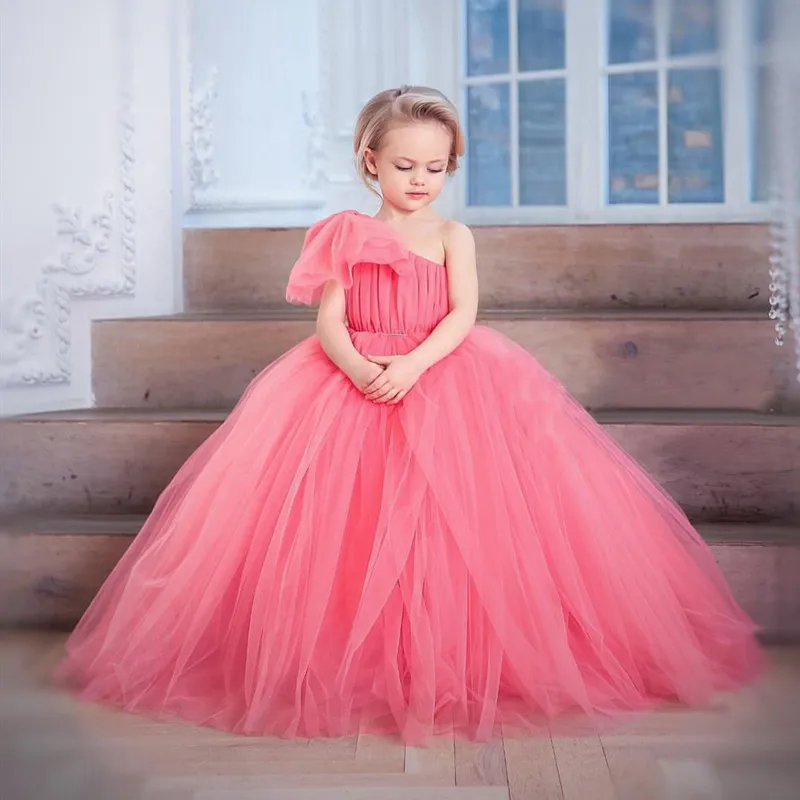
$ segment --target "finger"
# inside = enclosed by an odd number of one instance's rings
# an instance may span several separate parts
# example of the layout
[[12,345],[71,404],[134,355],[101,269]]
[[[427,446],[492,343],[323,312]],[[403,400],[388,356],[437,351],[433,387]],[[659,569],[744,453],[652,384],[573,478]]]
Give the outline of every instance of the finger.
[[385,373],[382,371],[367,384],[366,384],[363,390],[365,394],[370,391],[375,391],[377,388],[389,379],[385,377]]
[[368,385],[373,391],[380,386],[384,385],[391,379],[387,375],[385,370],[381,370],[369,383]]
[[375,381],[365,393],[368,397],[373,398],[385,390],[387,386],[391,386],[389,379],[382,375]]
[[390,384],[381,391],[374,396],[372,398],[374,402],[385,402],[395,396],[399,389],[396,387]]
[[375,393],[372,399],[376,401],[384,401],[395,394],[399,390],[391,384],[384,387],[379,391]]
[[376,404],[391,404],[393,397],[390,393],[389,395],[384,396],[374,399],[372,402]]
[[395,358],[394,356],[377,356],[369,355],[365,357],[373,363],[381,365],[387,365],[391,363]]
[[388,404],[397,404],[408,394],[408,390],[401,391],[388,402]]

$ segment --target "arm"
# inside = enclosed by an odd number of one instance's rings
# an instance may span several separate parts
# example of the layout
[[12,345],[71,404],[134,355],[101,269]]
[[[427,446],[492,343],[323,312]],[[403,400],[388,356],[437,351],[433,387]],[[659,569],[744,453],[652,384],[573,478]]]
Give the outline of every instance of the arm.
[[345,324],[345,294],[343,289],[336,281],[328,281],[324,288],[317,316],[316,331],[323,350],[330,359],[361,391],[378,375],[384,371],[381,367],[369,361],[360,354],[353,344]]
[[386,371],[366,388],[365,394],[368,399],[381,403],[397,403],[406,395],[424,372],[458,347],[473,327],[476,319],[479,293],[476,264],[474,238],[469,228],[458,223],[449,223],[446,230],[445,246],[450,306],[449,312],[423,342],[407,355],[397,356],[369,356],[370,361],[386,367]]
[[445,244],[450,311],[424,341],[409,354],[422,373],[448,355],[460,345],[475,324],[479,297],[474,238],[469,228],[459,223],[450,222],[447,229]]

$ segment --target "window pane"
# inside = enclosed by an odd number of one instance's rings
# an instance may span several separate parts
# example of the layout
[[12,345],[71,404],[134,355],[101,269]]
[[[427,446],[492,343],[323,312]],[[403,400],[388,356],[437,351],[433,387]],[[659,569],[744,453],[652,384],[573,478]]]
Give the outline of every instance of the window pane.
[[509,84],[489,84],[469,87],[467,100],[468,112],[468,204],[474,206],[499,206],[511,204]]
[[608,81],[609,203],[658,203],[659,193],[658,94],[657,76],[654,71],[609,76]]
[[751,0],[753,11],[754,40],[757,44],[762,45],[771,41],[774,34],[775,0]]
[[638,62],[654,60],[656,56],[654,13],[654,0],[607,0],[609,13],[608,36],[608,63],[612,64]]
[[565,83],[562,79],[523,82],[519,84],[519,149],[520,205],[566,205],[566,144]]
[[467,75],[501,74],[510,72],[509,61],[509,23],[508,0],[467,0],[466,5],[467,37]]
[[715,68],[675,69],[669,71],[668,126],[669,201],[675,203],[711,203],[724,201],[722,120],[719,70]]
[[715,52],[718,46],[717,35],[717,25],[718,17],[716,0],[673,0],[670,31],[670,54],[675,55],[689,55]]
[[770,88],[770,69],[764,66],[760,66],[754,72],[754,101],[752,106],[754,115],[751,128],[753,135],[751,161],[752,165],[751,178],[751,199],[760,202],[768,200],[770,179],[770,144],[769,140],[770,120],[769,94]]
[[518,24],[519,70],[524,72],[551,69],[560,69],[565,67],[565,23],[563,5],[563,0],[518,0]]

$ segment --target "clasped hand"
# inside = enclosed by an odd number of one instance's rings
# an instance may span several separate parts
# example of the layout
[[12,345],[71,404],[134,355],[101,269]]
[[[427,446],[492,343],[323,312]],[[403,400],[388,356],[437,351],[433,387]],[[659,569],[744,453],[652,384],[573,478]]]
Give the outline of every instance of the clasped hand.
[[377,403],[395,404],[400,402],[420,378],[422,371],[412,358],[407,355],[373,356],[367,354],[366,359],[373,364],[384,367],[363,389],[366,398]]

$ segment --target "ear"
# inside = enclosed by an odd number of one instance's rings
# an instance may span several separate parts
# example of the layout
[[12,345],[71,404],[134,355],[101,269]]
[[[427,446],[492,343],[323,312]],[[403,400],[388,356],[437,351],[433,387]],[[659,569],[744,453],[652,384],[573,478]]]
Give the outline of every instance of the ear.
[[366,165],[368,170],[372,175],[377,176],[377,168],[375,158],[375,154],[373,150],[367,147],[364,152],[364,156]]

